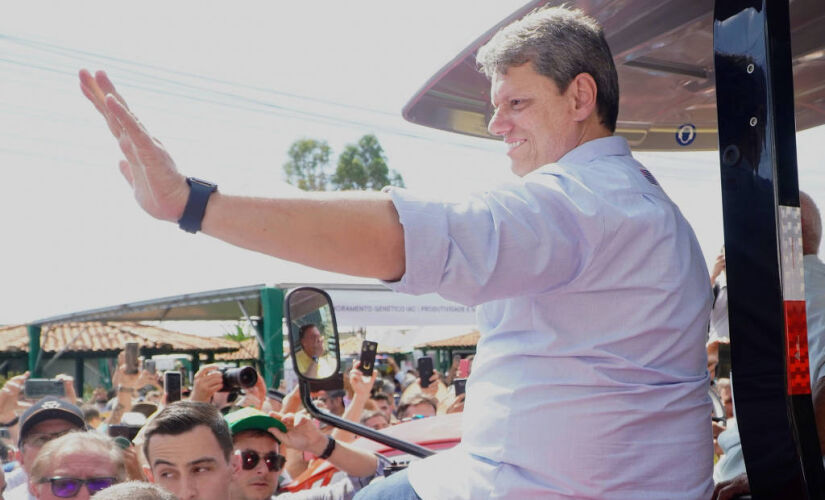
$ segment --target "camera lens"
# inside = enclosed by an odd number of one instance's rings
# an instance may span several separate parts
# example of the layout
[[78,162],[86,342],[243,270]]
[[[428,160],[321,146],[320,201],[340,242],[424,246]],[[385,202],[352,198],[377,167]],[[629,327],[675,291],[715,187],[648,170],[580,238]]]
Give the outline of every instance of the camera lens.
[[248,367],[233,368],[226,369],[222,371],[223,379],[223,390],[225,391],[238,388],[246,388],[255,386],[257,382],[258,376],[255,369],[247,366]]

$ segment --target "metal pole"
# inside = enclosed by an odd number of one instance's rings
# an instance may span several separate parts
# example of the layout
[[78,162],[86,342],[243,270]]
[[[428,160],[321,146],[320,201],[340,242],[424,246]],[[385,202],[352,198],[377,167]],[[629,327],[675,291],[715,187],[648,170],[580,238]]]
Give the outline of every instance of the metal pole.
[[[788,0],[717,0],[714,11],[714,49],[725,244],[734,403],[747,473],[754,498],[777,499],[825,499],[825,483],[810,399],[810,384],[799,383],[802,363],[807,380],[807,354],[796,347],[799,339],[799,305],[802,277],[801,260],[801,235],[792,233],[799,221]],[[804,299],[802,295],[802,329],[804,333]]]
[[29,341],[28,367],[31,377],[37,377],[41,374],[38,365],[41,354],[40,346],[41,336],[41,326],[36,324],[32,324],[27,326]]
[[261,333],[264,343],[264,349],[260,350],[263,367],[263,375],[268,387],[277,387],[283,377],[283,331],[284,303],[285,291],[277,288],[263,288],[261,292],[262,318]]

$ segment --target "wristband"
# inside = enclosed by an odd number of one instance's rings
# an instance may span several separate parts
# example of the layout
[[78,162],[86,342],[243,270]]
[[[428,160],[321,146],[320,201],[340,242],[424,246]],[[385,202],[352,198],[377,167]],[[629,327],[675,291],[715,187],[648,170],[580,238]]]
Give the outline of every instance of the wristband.
[[19,416],[15,416],[11,421],[4,423],[0,422],[0,427],[3,427],[10,428],[17,424],[19,421]]
[[333,452],[335,448],[336,443],[335,439],[330,436],[327,436],[328,442],[326,447],[322,454],[316,458],[322,459],[326,459],[330,457]]
[[201,228],[202,221],[205,214],[206,206],[212,193],[217,190],[217,185],[193,177],[189,177],[185,180],[190,187],[189,196],[182,216],[178,221],[179,227],[185,231],[192,233],[198,232]]

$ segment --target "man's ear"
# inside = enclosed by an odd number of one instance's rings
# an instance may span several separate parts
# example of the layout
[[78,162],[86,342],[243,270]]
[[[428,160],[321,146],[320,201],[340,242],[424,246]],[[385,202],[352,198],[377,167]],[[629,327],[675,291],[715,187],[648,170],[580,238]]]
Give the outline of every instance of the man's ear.
[[576,121],[584,121],[592,115],[596,113],[598,88],[594,78],[588,73],[580,73],[573,79],[568,87],[568,91],[572,93],[572,98],[574,99],[573,116]]
[[38,485],[32,481],[30,478],[28,481],[28,489],[30,493],[31,496],[34,497],[38,498],[41,496],[38,494],[37,487]]
[[233,475],[237,474],[241,469],[241,458],[239,454],[233,452],[230,456],[230,464],[232,471]]
[[147,479],[150,483],[154,483],[155,481],[154,477],[152,473],[151,467],[148,467],[150,466],[144,464],[142,467],[144,473]]

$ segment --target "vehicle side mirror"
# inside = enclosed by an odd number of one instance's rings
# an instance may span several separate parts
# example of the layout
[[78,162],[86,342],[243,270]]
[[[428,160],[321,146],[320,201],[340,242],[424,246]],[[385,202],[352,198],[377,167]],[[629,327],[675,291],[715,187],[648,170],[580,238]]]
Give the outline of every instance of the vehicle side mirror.
[[328,294],[318,288],[302,287],[291,291],[286,298],[286,315],[290,345],[290,351],[296,373],[303,379],[311,381],[320,381],[329,379],[338,374],[340,363],[340,354],[337,327],[331,300]]
[[328,294],[318,288],[302,287],[291,290],[285,299],[285,311],[291,355],[297,375],[302,404],[312,416],[323,422],[386,445],[416,457],[426,457],[432,455],[433,451],[416,444],[377,431],[358,423],[341,418],[325,409],[320,409],[313,403],[311,391],[318,390],[331,390],[343,388],[343,374],[339,373],[340,365],[340,352],[336,321],[331,300]]

